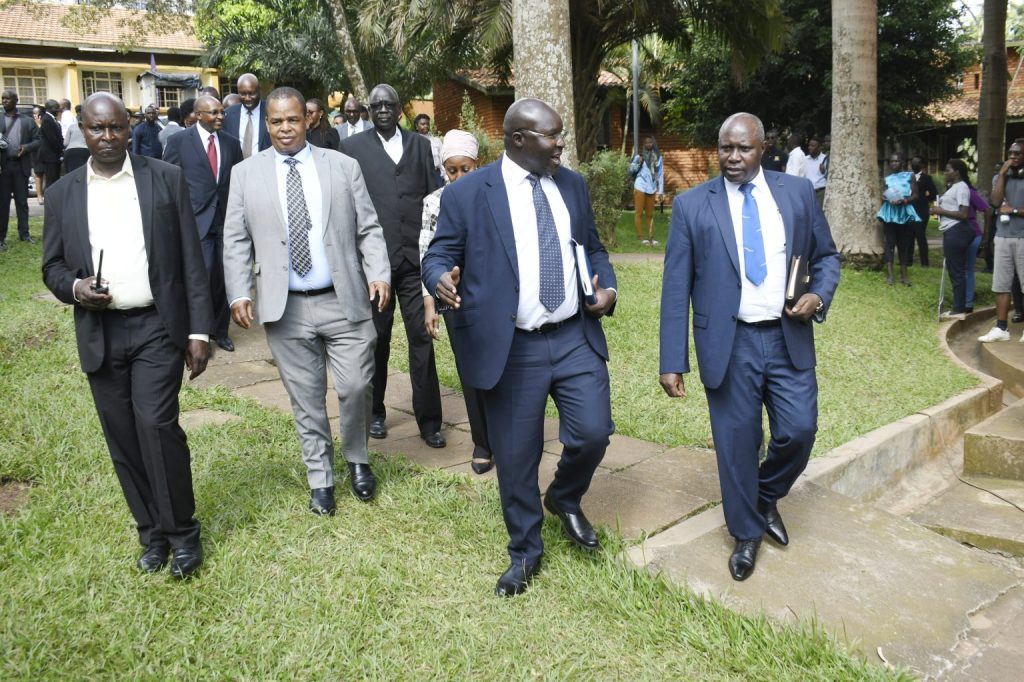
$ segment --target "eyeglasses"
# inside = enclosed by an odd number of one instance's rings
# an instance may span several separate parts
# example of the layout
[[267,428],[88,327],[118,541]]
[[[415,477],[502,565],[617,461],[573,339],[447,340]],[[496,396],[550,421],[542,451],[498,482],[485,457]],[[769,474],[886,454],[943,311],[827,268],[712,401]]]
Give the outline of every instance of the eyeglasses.
[[196,115],[202,115],[206,114],[210,115],[214,117],[220,117],[224,116],[224,112],[221,108],[216,110],[195,110]]
[[549,134],[530,129],[520,128],[515,132],[528,132],[541,137],[550,138],[558,142],[565,142],[569,135],[563,131],[556,133]]
[[382,101],[377,102],[372,102],[369,104],[369,108],[376,111],[385,108],[392,111],[396,110],[398,106],[398,102]]

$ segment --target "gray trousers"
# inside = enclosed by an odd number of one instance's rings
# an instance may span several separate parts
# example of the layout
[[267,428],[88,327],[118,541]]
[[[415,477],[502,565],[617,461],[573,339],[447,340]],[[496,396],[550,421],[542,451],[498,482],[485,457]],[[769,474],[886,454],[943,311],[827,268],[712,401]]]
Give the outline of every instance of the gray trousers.
[[344,319],[340,303],[332,293],[311,297],[290,292],[282,319],[265,325],[267,341],[290,399],[310,488],[333,487],[333,444],[326,407],[326,369],[329,364],[339,404],[342,451],[347,462],[368,463],[368,432],[371,415],[372,383],[376,334],[372,319],[355,322]]

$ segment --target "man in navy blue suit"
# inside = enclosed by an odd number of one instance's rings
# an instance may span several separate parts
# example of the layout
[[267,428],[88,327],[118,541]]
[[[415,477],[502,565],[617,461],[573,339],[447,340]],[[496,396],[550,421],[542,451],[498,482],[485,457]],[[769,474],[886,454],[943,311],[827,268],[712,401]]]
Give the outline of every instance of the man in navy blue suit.
[[254,74],[246,73],[237,79],[237,88],[241,103],[227,107],[225,111],[224,131],[237,139],[241,146],[243,159],[247,159],[251,156],[270,147],[271,141],[266,122],[266,105],[261,100],[260,83]]
[[[543,517],[537,471],[542,452],[545,405],[550,394],[559,412],[562,453],[553,482],[544,495],[544,507],[559,518],[569,539],[587,551],[600,547],[595,531],[581,510],[581,500],[605,451],[614,428],[611,418],[607,346],[599,318],[613,312],[616,299],[615,277],[606,252],[597,235],[587,187],[580,174],[560,167],[560,156],[565,143],[560,116],[544,102],[523,98],[510,107],[503,122],[505,156],[447,188],[442,199],[436,234],[422,262],[423,284],[443,303],[452,307],[450,334],[462,382],[482,391],[487,422],[496,426],[489,434],[497,472],[504,519],[509,535],[510,566],[499,579],[495,591],[500,597],[522,593],[540,566],[543,549],[541,530]],[[590,303],[581,291],[572,244],[580,243],[592,264],[594,294]]]
[[[809,180],[761,169],[765,132],[759,118],[742,112],[728,118],[719,131],[718,159],[722,174],[675,199],[665,259],[660,330],[660,384],[670,397],[685,397],[683,374],[689,371],[688,326],[691,301],[693,309],[693,335],[701,378],[708,400],[726,523],[736,542],[729,564],[732,577],[740,582],[752,574],[763,534],[786,546],[789,537],[775,503],[787,494],[807,463],[817,431],[817,389],[812,321],[823,322],[839,280],[839,256]],[[787,278],[795,257],[807,265],[808,289],[794,301],[786,301]],[[770,436],[765,460],[759,465],[758,456],[763,441],[762,406],[768,411]]]
[[223,232],[232,168],[243,159],[238,141],[222,130],[224,114],[221,104],[215,97],[203,95],[196,101],[194,110],[198,124],[168,139],[162,160],[182,167],[187,183],[204,261],[209,275],[210,289],[214,312],[213,327],[209,332],[220,348],[229,352],[234,351],[234,346],[228,334],[230,311],[226,295],[223,268]]

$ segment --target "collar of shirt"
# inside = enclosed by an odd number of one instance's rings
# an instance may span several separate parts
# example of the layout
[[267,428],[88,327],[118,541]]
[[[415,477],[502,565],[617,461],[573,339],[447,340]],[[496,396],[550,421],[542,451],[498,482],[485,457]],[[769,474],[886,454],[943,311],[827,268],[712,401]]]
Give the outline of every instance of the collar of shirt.
[[312,164],[313,158],[310,144],[308,142],[298,151],[291,155],[281,153],[275,149],[275,161],[280,165],[287,167],[289,165],[285,163],[287,159],[294,158],[300,164]]
[[386,152],[396,165],[400,162],[403,154],[403,142],[401,129],[396,127],[395,133],[391,138],[387,140],[377,131],[376,133],[382,144]]
[[112,181],[118,179],[123,173],[134,178],[134,171],[131,163],[130,156],[126,153],[122,169],[109,178],[96,174],[93,168],[93,159],[90,157],[86,165],[87,184],[95,180],[106,181]]
[[[531,173],[516,163],[505,153],[502,159],[501,168],[504,182],[508,186],[513,186],[524,182],[528,182],[528,177]],[[543,177],[551,177],[547,175]]]

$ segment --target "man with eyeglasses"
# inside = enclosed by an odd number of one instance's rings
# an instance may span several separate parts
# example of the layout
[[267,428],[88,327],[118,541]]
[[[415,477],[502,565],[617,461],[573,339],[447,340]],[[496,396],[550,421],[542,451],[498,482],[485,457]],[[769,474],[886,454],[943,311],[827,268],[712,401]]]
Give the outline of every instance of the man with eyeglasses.
[[205,264],[209,275],[210,289],[213,306],[213,326],[209,333],[221,349],[230,352],[235,350],[229,335],[230,310],[226,295],[223,268],[223,229],[230,188],[231,169],[243,159],[239,141],[223,131],[224,113],[220,102],[212,96],[204,95],[196,101],[194,111],[199,123],[168,139],[163,159],[182,168],[186,179]]
[[369,436],[379,439],[387,437],[385,398],[395,304],[395,298],[400,302],[409,349],[409,369],[412,386],[412,405],[420,435],[429,447],[444,448],[447,442],[441,433],[442,417],[440,393],[431,336],[426,331],[420,281],[419,235],[421,226],[424,197],[437,189],[439,179],[435,170],[429,140],[413,132],[400,130],[397,124],[402,112],[401,101],[391,85],[380,84],[371,91],[369,103],[374,129],[342,140],[339,151],[357,160],[359,164],[386,240],[391,267],[392,301],[382,310],[374,309],[374,321],[378,336],[375,357],[372,416]]
[[369,122],[361,119],[361,106],[358,100],[353,96],[349,96],[344,104],[343,111],[344,121],[335,126],[341,140],[373,128]]
[[[500,160],[470,174],[445,189],[435,235],[423,260],[423,284],[440,302],[453,307],[449,332],[463,383],[482,391],[490,444],[496,466],[504,518],[509,537],[510,565],[494,587],[497,596],[512,596],[523,592],[539,569],[544,548],[541,536],[544,507],[559,519],[571,543],[588,552],[601,548],[596,533],[580,507],[615,428],[611,416],[607,345],[599,318],[612,313],[617,299],[615,275],[597,233],[586,184],[580,174],[560,167],[565,140],[561,118],[546,102],[524,98],[510,106],[503,123],[505,153]],[[559,439],[564,447],[553,479],[541,502],[537,476],[544,444],[545,406],[550,395],[560,417]],[[590,266],[592,292],[585,292],[577,273],[577,256]]]

